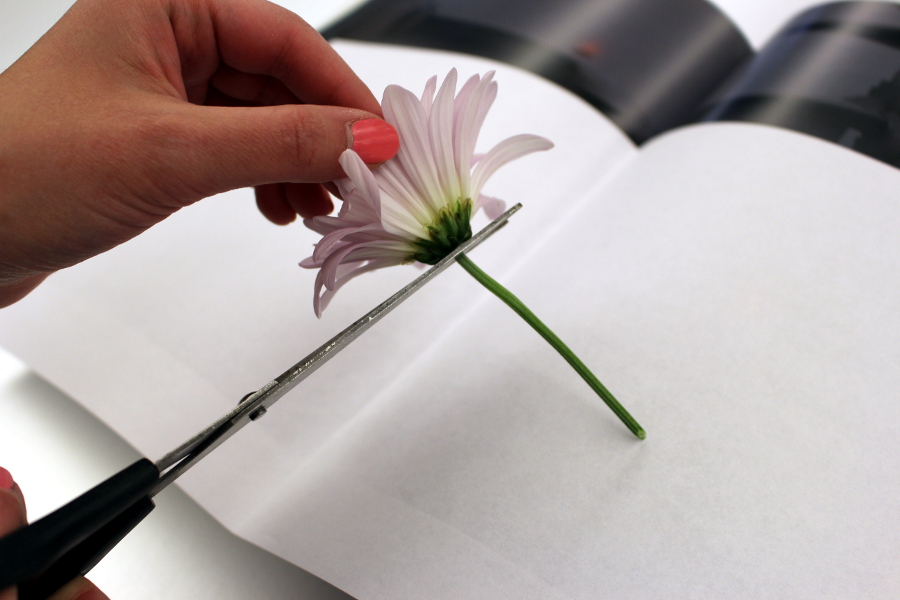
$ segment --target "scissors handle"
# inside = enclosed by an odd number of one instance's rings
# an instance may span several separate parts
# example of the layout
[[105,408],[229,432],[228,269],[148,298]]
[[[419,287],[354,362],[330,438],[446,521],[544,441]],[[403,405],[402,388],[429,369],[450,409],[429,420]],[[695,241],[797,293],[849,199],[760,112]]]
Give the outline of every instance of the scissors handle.
[[47,516],[0,539],[0,590],[19,583],[19,600],[43,600],[76,576],[87,572],[101,559],[136,525],[153,510],[154,506],[148,495],[159,479],[159,470],[150,460],[141,459]]

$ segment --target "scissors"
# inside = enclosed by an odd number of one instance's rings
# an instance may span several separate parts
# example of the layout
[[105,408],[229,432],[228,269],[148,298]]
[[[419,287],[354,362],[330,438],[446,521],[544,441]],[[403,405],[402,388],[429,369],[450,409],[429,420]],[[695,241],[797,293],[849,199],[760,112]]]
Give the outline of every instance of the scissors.
[[77,575],[86,574],[142,520],[155,508],[154,497],[209,453],[249,423],[262,417],[274,403],[434,277],[444,270],[462,254],[471,250],[504,225],[512,214],[522,207],[516,204],[409,284],[292,367],[256,391],[245,396],[235,408],[156,462],[142,458],[52,513],[0,539],[0,591],[18,583],[18,600],[44,600]]

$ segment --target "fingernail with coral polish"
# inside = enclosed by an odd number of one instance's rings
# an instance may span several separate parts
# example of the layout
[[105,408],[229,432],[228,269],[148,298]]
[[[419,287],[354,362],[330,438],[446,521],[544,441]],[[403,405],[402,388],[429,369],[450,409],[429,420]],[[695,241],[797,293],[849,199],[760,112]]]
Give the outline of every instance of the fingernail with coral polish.
[[396,130],[388,123],[379,119],[365,119],[352,124],[351,128],[352,142],[352,148],[366,164],[383,162],[393,157],[399,148],[399,139]]
[[2,467],[0,467],[0,489],[7,490],[12,490],[15,483],[9,471]]

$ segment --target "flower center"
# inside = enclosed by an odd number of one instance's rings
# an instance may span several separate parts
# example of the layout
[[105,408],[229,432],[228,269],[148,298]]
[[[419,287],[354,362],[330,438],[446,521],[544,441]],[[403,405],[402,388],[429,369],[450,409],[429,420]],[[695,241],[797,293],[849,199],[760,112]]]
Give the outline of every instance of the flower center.
[[436,220],[428,228],[429,239],[419,238],[411,243],[417,251],[409,258],[429,265],[434,265],[472,236],[470,221],[472,214],[472,201],[468,199],[462,200],[461,199],[441,209]]

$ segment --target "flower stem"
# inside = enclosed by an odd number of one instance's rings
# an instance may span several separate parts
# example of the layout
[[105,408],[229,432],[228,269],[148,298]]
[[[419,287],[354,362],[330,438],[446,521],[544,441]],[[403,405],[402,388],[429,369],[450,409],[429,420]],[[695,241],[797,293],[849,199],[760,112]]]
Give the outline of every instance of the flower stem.
[[514,295],[478,267],[465,254],[461,254],[456,257],[457,262],[480,283],[499,298],[517,313],[559,353],[600,397],[628,428],[636,436],[640,439],[645,439],[646,435],[645,431],[577,356],[535,315]]

